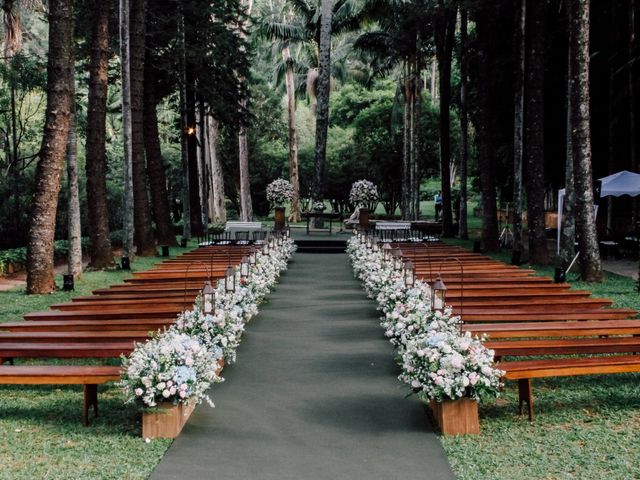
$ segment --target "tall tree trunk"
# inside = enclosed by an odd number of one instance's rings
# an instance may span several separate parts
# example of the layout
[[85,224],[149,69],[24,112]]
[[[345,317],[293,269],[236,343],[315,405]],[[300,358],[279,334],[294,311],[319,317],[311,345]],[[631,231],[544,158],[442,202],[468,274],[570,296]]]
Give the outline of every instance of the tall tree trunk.
[[410,180],[410,160],[409,156],[410,151],[409,144],[410,137],[409,133],[410,125],[410,107],[412,91],[410,87],[410,75],[409,62],[405,60],[404,73],[405,78],[402,86],[404,91],[403,126],[403,159],[402,182],[402,190],[401,209],[402,219],[407,220],[411,219],[410,212],[411,185]]
[[196,118],[198,143],[197,148],[199,183],[199,187],[202,223],[204,232],[207,232],[209,221],[208,196],[208,181],[207,153],[204,126],[204,103],[198,99],[196,110]]
[[68,206],[68,273],[74,276],[74,278],[79,278],[83,273],[81,234],[81,218],[78,179],[77,145],[76,130],[75,82],[74,72],[76,68],[72,59],[70,67],[70,73],[72,80],[72,94],[71,111],[69,119],[69,128],[67,138],[67,160]]
[[218,122],[210,114],[206,114],[207,145],[209,152],[209,169],[211,173],[211,185],[212,207],[212,221],[218,223],[225,223],[227,219],[225,201],[224,181],[222,167],[217,152],[218,130]]
[[166,176],[159,136],[154,77],[151,69],[147,67],[145,71],[144,102],[144,143],[147,162],[147,171],[149,178],[153,217],[156,225],[158,242],[162,245],[176,246],[176,239],[171,219]]
[[[196,112],[196,101],[194,76],[191,68],[187,68],[186,77],[187,82],[186,97],[187,102],[188,154],[188,165],[189,171],[191,227],[192,233],[198,235],[202,233],[203,227],[202,223],[201,204],[199,177],[198,171],[199,167]],[[188,41],[187,45],[191,45]]]
[[440,162],[441,178],[443,236],[450,237],[454,235],[452,214],[451,181],[450,163],[451,159],[450,133],[451,67],[452,54],[454,43],[457,6],[451,4],[445,5],[445,0],[439,0],[436,21],[435,33],[436,41],[436,52],[439,69],[439,86],[440,92],[439,111]]
[[562,222],[561,227],[562,231],[560,241],[560,259],[564,268],[568,268],[575,255],[575,231],[576,227],[575,216],[575,197],[573,153],[571,109],[571,83],[572,79],[571,70],[571,59],[572,55],[571,40],[571,25],[570,21],[569,8],[567,8],[568,55],[567,62],[567,77],[566,81],[567,95],[566,130],[565,185],[565,191]]
[[[619,109],[619,101],[620,93],[616,83],[617,72],[621,67],[620,62],[616,60],[619,56],[616,54],[618,46],[617,42],[619,35],[619,30],[618,26],[619,18],[618,12],[620,6],[618,1],[613,1],[610,10],[609,56],[608,97],[608,144],[607,173],[611,174],[615,173],[617,138],[619,129],[617,112]],[[612,234],[613,228],[613,206],[614,198],[610,196],[606,200],[607,205],[606,214],[606,235]]]
[[121,88],[122,102],[123,165],[123,189],[124,193],[123,204],[123,255],[132,259],[134,252],[133,248],[134,242],[134,199],[132,173],[132,119],[131,102],[130,39],[130,0],[120,0],[120,50],[122,86]]
[[332,17],[332,0],[321,0],[320,11],[319,64],[318,76],[316,129],[315,148],[315,169],[312,190],[312,197],[314,201],[322,201],[324,194],[324,183],[326,156],[326,149],[328,130],[331,63],[331,39]]
[[179,5],[178,29],[179,57],[180,110],[181,142],[181,158],[183,181],[182,201],[183,239],[191,239],[192,232],[191,227],[190,189],[196,187],[190,185],[189,170],[189,149],[188,132],[187,109],[187,89],[186,66],[186,53],[185,20],[184,11],[181,2]]
[[[242,124],[240,127],[238,136],[239,150],[240,195],[240,215],[242,221],[249,221],[253,220],[253,211],[250,186],[249,167],[249,154],[247,132],[246,125]],[[246,15],[249,16],[251,12],[253,4],[253,0],[246,0]],[[246,20],[242,25],[241,31],[243,36],[247,26]],[[242,108],[246,108],[246,101],[242,100]],[[247,80],[243,78],[240,81],[244,83]]]
[[416,215],[415,203],[416,193],[415,189],[416,183],[416,170],[415,166],[416,160],[416,130],[415,126],[416,108],[416,81],[413,61],[410,65],[409,89],[411,91],[409,107],[409,141],[408,145],[409,151],[409,157],[408,161],[409,165],[409,219],[413,221],[417,220]]
[[298,159],[298,144],[296,120],[296,104],[294,74],[293,69],[290,65],[291,59],[290,50],[287,46],[282,52],[283,60],[286,66],[285,75],[285,82],[287,98],[287,106],[289,137],[289,176],[294,192],[291,202],[291,209],[289,217],[289,222],[299,222],[301,218],[300,215],[300,189]]
[[467,206],[467,200],[468,194],[467,190],[468,174],[469,145],[468,124],[468,14],[466,8],[461,8],[460,17],[460,68],[461,72],[460,103],[460,114],[461,136],[462,149],[459,174],[460,176],[460,192],[458,218],[459,225],[458,234],[461,239],[468,239]]
[[528,11],[529,27],[529,40],[527,44],[525,90],[527,97],[525,113],[525,146],[527,201],[527,213],[530,262],[537,264],[549,264],[549,257],[545,232],[545,207],[544,148],[544,98],[545,32],[546,2],[537,0],[530,0]]
[[27,294],[49,293],[55,290],[53,266],[55,225],[61,174],[64,168],[64,162],[71,109],[73,80],[69,63],[72,58],[73,38],[73,0],[49,0],[49,46],[47,72],[47,102],[43,137],[40,158],[36,170],[35,185],[29,234],[27,266]]
[[156,252],[152,226],[151,212],[147,187],[147,179],[144,144],[144,126],[143,122],[144,112],[143,106],[144,88],[145,38],[145,0],[131,0],[130,35],[130,73],[132,132],[132,174],[134,201],[134,236],[137,249],[136,251],[139,256],[155,256]]
[[[632,171],[637,171],[638,164],[637,153],[637,144],[638,132],[636,126],[635,112],[636,110],[636,99],[635,90],[637,87],[635,78],[636,58],[637,53],[636,51],[635,20],[636,16],[635,7],[635,0],[629,0],[628,27],[629,32],[628,57],[628,71],[629,119],[629,149],[630,163]],[[634,228],[638,219],[638,202],[637,197],[632,197],[632,214],[631,222]],[[610,203],[614,200],[610,197]]]
[[521,0],[516,19],[516,63],[514,87],[515,94],[514,109],[514,153],[513,212],[513,250],[521,252],[524,250],[522,217],[523,209],[523,185],[524,119],[525,74],[526,42],[526,10],[527,0]]
[[109,3],[102,0],[93,0],[93,9],[94,19],[90,43],[89,81],[86,136],[86,182],[87,204],[91,245],[90,250],[90,267],[94,269],[103,269],[113,265],[113,255],[110,237],[109,220],[106,180],[107,170],[107,163],[105,147],[106,139],[106,117],[108,82],[109,38]]
[[240,128],[238,137],[239,145],[240,182],[240,208],[241,220],[247,222],[253,220],[253,212],[250,188],[249,167],[249,161],[248,142],[246,126],[242,125]]
[[572,50],[571,63],[572,86],[571,99],[572,134],[574,166],[574,173],[576,192],[576,211],[582,280],[597,282],[602,281],[602,274],[595,221],[592,176],[591,152],[590,117],[589,67],[590,63],[589,35],[590,19],[589,0],[576,0],[571,3],[571,46]]

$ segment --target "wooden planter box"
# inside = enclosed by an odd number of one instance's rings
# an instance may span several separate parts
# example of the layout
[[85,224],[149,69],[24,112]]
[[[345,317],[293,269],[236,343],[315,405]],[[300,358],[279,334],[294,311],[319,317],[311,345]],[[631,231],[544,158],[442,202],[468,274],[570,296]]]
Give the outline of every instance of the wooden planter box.
[[455,435],[480,434],[478,410],[478,404],[476,400],[465,398],[456,400],[447,400],[440,402],[431,401],[430,405],[433,418],[438,427],[443,435]]
[[195,402],[187,404],[180,403],[176,405],[169,403],[160,403],[157,408],[152,411],[143,411],[142,432],[143,438],[176,438],[179,434],[195,408]]
[[278,231],[283,230],[284,230],[286,222],[285,219],[285,208],[283,207],[275,207],[275,224],[274,229]]

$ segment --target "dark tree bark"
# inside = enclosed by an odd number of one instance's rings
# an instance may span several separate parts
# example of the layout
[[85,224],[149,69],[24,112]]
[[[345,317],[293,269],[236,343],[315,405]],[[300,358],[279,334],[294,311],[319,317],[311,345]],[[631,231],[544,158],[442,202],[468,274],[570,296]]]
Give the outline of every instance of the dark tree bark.
[[568,33],[567,72],[566,84],[567,94],[566,131],[565,186],[565,191],[562,224],[561,222],[562,231],[560,241],[560,257],[563,268],[568,268],[575,255],[575,230],[576,226],[575,217],[575,182],[574,175],[573,154],[571,108],[571,83],[572,79],[571,70],[571,58],[572,54],[571,41],[571,26],[569,8],[567,8],[567,29]]
[[132,172],[134,203],[134,236],[137,249],[136,253],[140,256],[151,256],[156,255],[155,243],[152,230],[151,213],[147,188],[147,178],[145,161],[143,111],[144,77],[145,47],[145,0],[131,0],[130,35],[131,112],[132,122]]
[[182,3],[179,3],[178,26],[179,61],[180,109],[181,143],[181,158],[183,181],[182,201],[183,239],[190,239],[192,234],[191,230],[190,211],[190,191],[192,187],[189,180],[189,163],[188,165],[189,152],[187,112],[187,103],[186,56],[185,17]]
[[162,245],[176,246],[176,240],[171,219],[168,195],[166,187],[167,181],[158,132],[157,103],[155,96],[155,84],[153,71],[148,65],[145,69],[144,104],[144,139],[147,162],[147,171],[149,177],[153,217],[156,225],[158,242]]
[[75,63],[73,58],[70,63],[70,74],[72,78],[72,94],[71,111],[67,141],[67,150],[66,154],[67,164],[68,216],[68,252],[67,256],[68,274],[72,275],[76,278],[81,278],[83,271],[83,263],[81,239],[82,235],[81,228],[81,216],[79,192],[78,177],[77,137],[76,133],[77,121],[75,99]]
[[526,32],[526,10],[527,0],[520,0],[520,6],[517,10],[516,25],[516,47],[515,51],[516,63],[514,83],[515,96],[514,101],[514,150],[513,215],[514,239],[513,250],[523,252],[523,229],[522,220],[524,189],[523,183],[524,121],[525,72]]
[[590,57],[590,40],[589,36],[590,18],[589,0],[575,0],[570,3],[571,13],[571,115],[575,186],[576,190],[576,206],[577,230],[580,253],[581,278],[586,281],[598,282],[602,280],[602,273],[595,221],[591,157],[590,108],[589,75]]
[[105,148],[106,134],[106,117],[108,78],[109,40],[109,3],[102,0],[93,0],[94,20],[90,48],[89,81],[86,138],[86,183],[89,230],[91,242],[90,253],[90,267],[94,269],[103,269],[113,265],[113,256],[110,238],[109,221],[106,180],[107,164]]
[[47,101],[44,130],[40,158],[36,170],[35,185],[29,234],[27,268],[27,294],[49,293],[55,290],[53,267],[53,247],[58,196],[61,185],[61,174],[63,170],[71,110],[72,94],[72,78],[70,64],[73,46],[73,0],[49,0],[49,47],[47,71]]
[[451,87],[451,69],[452,53],[454,44],[457,6],[448,1],[445,6],[445,0],[439,0],[436,15],[435,40],[439,71],[439,86],[440,90],[439,107],[440,164],[441,176],[443,236],[450,237],[454,235],[452,211],[450,162],[451,158],[450,117]]
[[192,233],[201,234],[203,229],[198,169],[198,154],[197,139],[196,116],[196,99],[193,87],[192,77],[187,70],[187,113],[187,117],[188,133],[187,137],[188,147],[188,158],[190,205],[190,217]]
[[526,51],[525,90],[526,99],[525,120],[525,150],[527,201],[527,211],[529,250],[530,262],[537,264],[549,264],[549,257],[545,232],[545,208],[544,204],[545,194],[544,161],[544,100],[545,28],[546,2],[538,0],[530,0],[528,6],[528,39]]
[[319,71],[317,93],[317,106],[315,150],[315,170],[314,179],[312,187],[312,197],[314,201],[322,201],[324,192],[324,182],[329,113],[330,78],[331,68],[331,39],[332,17],[332,0],[321,0],[321,7],[320,31],[319,52]]
[[460,103],[460,118],[462,149],[459,173],[460,177],[460,194],[459,211],[457,212],[459,225],[458,234],[461,239],[468,239],[467,210],[467,192],[469,148],[468,121],[468,14],[466,8],[461,8],[460,21],[460,68],[461,72]]

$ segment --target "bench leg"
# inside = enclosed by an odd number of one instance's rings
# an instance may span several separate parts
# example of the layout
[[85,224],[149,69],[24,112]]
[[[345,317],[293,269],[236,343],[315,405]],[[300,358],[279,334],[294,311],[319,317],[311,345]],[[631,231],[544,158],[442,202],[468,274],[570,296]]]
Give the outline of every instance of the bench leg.
[[529,421],[533,421],[534,416],[533,409],[533,403],[531,383],[531,379],[518,379],[519,399],[519,414],[522,415],[523,411],[523,404],[527,402],[528,409]]
[[83,397],[84,401],[83,408],[83,422],[84,426],[89,426],[89,410],[91,406],[93,406],[94,412],[94,416],[97,417],[98,415],[98,408],[97,385],[95,384],[84,384],[83,387]]

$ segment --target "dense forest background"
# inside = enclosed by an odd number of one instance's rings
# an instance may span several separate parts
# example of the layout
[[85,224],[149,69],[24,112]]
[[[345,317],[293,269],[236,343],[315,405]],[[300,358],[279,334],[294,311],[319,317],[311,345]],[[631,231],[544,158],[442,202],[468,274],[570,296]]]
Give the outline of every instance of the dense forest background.
[[[565,185],[571,114],[569,102],[570,68],[569,33],[576,30],[570,22],[571,1],[383,0],[270,0],[206,2],[194,0],[155,2],[130,1],[132,101],[135,110],[136,69],[145,88],[144,132],[149,179],[136,190],[135,117],[133,159],[134,195],[149,195],[155,235],[162,226],[155,208],[165,203],[173,237],[178,232],[187,237],[202,230],[204,223],[224,222],[227,218],[266,217],[271,210],[263,192],[271,180],[292,175],[292,145],[294,137],[302,211],[320,194],[314,184],[322,174],[321,197],[337,211],[350,212],[348,192],[353,181],[366,178],[378,185],[385,215],[420,219],[419,204],[444,190],[444,233],[466,235],[466,227],[454,232],[451,221],[468,213],[457,211],[456,199],[468,177],[467,201],[476,200],[484,214],[483,239],[490,249],[496,238],[495,208],[513,202],[521,184],[530,220],[544,210],[554,211],[557,190]],[[37,163],[41,153],[47,91],[49,8],[59,2],[3,1],[5,57],[0,66],[0,248],[27,246]],[[592,20],[588,26],[590,58],[589,103],[593,179],[624,169],[637,171],[638,8],[634,0],[594,0],[574,3],[590,6]],[[115,246],[122,244],[129,211],[123,171],[126,157],[122,97],[122,2],[80,0],[73,2],[74,105],[82,237],[90,237],[93,202],[88,201],[87,171],[87,133],[90,128],[91,78],[99,25],[103,26],[107,80],[104,144],[108,236]],[[322,91],[322,7],[332,7],[330,82],[326,160],[318,168],[318,135],[316,115],[327,101]],[[632,225],[627,212],[636,208],[629,199],[613,199],[604,220],[611,229]],[[60,189],[55,226],[55,239],[68,238],[69,189]],[[519,66],[523,64],[524,108],[518,121]],[[522,155],[524,182],[514,176],[514,159]],[[162,184],[166,200],[157,202],[153,182]],[[135,65],[136,42],[142,42],[143,62]],[[442,181],[436,189],[426,187],[433,178]],[[151,172],[159,163],[163,177]],[[517,131],[522,130],[522,142],[518,148]],[[529,243],[535,234],[529,221]],[[135,215],[144,215],[136,201]],[[546,263],[549,254],[536,257]]]

